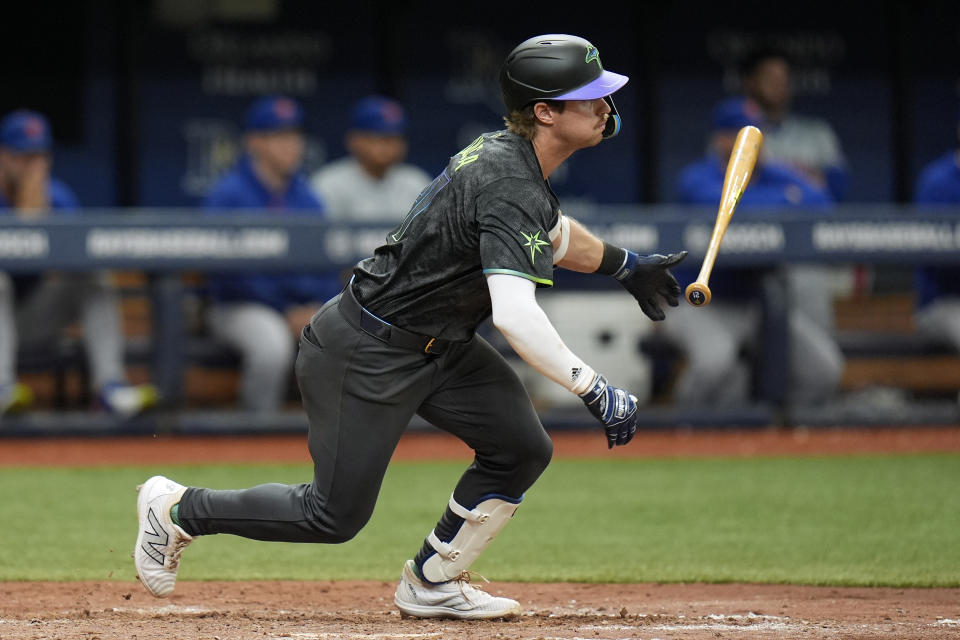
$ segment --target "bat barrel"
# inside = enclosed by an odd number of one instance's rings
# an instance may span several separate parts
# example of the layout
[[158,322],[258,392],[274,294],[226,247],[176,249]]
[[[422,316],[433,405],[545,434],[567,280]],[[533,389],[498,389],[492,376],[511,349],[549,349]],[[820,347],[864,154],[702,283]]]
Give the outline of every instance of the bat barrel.
[[711,292],[709,288],[706,284],[699,282],[694,282],[687,286],[685,292],[685,296],[689,303],[694,306],[703,306],[709,303],[711,299]]

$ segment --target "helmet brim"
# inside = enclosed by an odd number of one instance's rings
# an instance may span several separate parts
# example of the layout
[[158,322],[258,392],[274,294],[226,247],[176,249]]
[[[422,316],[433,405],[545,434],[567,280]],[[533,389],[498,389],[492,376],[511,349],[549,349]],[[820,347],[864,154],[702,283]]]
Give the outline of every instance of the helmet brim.
[[587,84],[577,88],[562,95],[550,98],[554,100],[589,100],[606,97],[617,91],[625,85],[629,79],[627,76],[604,70],[599,77]]

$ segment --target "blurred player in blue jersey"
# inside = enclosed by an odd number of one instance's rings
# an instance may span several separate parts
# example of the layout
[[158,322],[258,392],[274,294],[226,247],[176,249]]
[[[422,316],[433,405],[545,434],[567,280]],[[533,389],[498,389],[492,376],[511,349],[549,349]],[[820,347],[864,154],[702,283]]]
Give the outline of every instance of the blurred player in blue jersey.
[[[211,302],[206,318],[211,335],[241,352],[243,371],[240,394],[241,405],[248,410],[265,413],[278,410],[282,405],[291,375],[297,338],[300,331],[320,304],[339,292],[342,285],[334,274],[236,272],[210,275],[208,285]],[[281,96],[269,96],[256,100],[249,108],[244,125],[244,154],[237,164],[212,187],[205,204],[209,214],[227,214],[244,209],[263,210],[269,215],[299,215],[322,216],[325,208],[300,172],[304,149],[302,108],[295,100]]]
[[[759,274],[749,269],[726,269],[719,267],[711,278],[713,301],[707,308],[695,308],[684,305],[670,312],[670,320],[662,329],[684,354],[687,363],[675,386],[672,400],[683,405],[736,404],[747,401],[751,389],[750,370],[740,358],[740,353],[759,333],[760,313],[757,302]],[[788,271],[791,282],[789,400],[796,402],[818,402],[830,398],[838,387],[845,362],[832,334],[832,301],[825,281],[815,269],[793,267]],[[677,200],[682,203],[717,206],[720,200],[727,162],[739,129],[745,126],[762,126],[759,108],[750,99],[732,98],[718,104],[714,110],[709,152],[705,157],[681,170],[677,183]],[[826,190],[813,185],[800,174],[785,166],[767,161],[762,154],[738,206],[737,218],[748,217],[751,210],[799,210],[822,209],[833,202]],[[678,279],[694,281],[695,272],[678,273]]]
[[[946,341],[956,350],[960,352],[960,269],[953,267],[925,267],[917,270],[916,279],[918,299],[915,320],[917,330],[933,338]],[[960,148],[954,148],[924,167],[917,182],[914,197],[916,205],[925,207],[954,205],[954,211],[960,204]],[[958,116],[957,134],[960,139],[960,116]]]
[[[131,385],[126,382],[123,359],[124,339],[117,294],[107,273],[50,273],[42,275],[11,275],[0,272],[0,413],[25,408],[32,402],[32,391],[16,379],[16,352],[19,344],[48,344],[58,339],[62,330],[77,319],[81,321],[93,388],[104,407],[120,416],[130,417],[157,402],[157,390],[151,385]],[[50,174],[52,158],[52,136],[48,120],[40,113],[19,109],[0,120],[0,215],[13,216],[23,220],[38,220],[50,215],[73,214],[79,206],[73,190]]]

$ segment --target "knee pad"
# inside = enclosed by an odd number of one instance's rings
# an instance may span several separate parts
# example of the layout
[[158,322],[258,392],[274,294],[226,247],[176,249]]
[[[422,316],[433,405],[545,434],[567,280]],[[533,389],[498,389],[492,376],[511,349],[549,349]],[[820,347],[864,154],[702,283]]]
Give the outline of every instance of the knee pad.
[[441,583],[454,579],[470,567],[475,560],[514,515],[522,498],[516,499],[494,494],[481,497],[477,505],[472,509],[468,509],[457,503],[452,495],[449,501],[450,510],[465,521],[449,542],[440,541],[433,530],[426,540],[436,553],[430,555],[423,563],[421,570],[422,577],[430,583]]

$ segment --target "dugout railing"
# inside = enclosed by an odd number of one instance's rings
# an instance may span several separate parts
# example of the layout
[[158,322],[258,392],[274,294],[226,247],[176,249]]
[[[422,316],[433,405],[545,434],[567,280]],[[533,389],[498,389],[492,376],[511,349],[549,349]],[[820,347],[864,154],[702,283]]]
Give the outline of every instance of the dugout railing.
[[[191,289],[182,276],[187,272],[301,270],[340,271],[370,253],[383,239],[391,224],[333,225],[312,218],[266,216],[244,211],[232,216],[202,216],[191,210],[86,211],[81,215],[30,222],[0,219],[0,270],[22,274],[59,270],[123,269],[145,273],[153,310],[152,335],[129,349],[129,356],[147,364],[166,401],[163,409],[121,424],[106,416],[80,410],[6,417],[0,423],[0,433],[97,432],[121,429],[129,432],[303,429],[305,424],[300,415],[252,416],[230,411],[196,412],[182,403],[184,370],[193,361],[207,359],[235,367],[237,358],[189,334],[182,306]],[[747,406],[723,409],[652,405],[643,411],[647,426],[809,424],[845,422],[849,417],[785,406],[786,314],[781,267],[791,263],[864,264],[907,272],[917,265],[960,265],[960,208],[922,209],[901,206],[857,205],[828,210],[783,213],[771,211],[739,212],[727,232],[716,268],[751,267],[766,273],[765,284],[758,292],[764,307],[763,350],[755,359],[760,385],[756,401]],[[642,252],[690,250],[689,263],[698,266],[712,229],[714,212],[708,209],[624,206],[589,207],[567,210],[609,241]],[[943,347],[915,336],[853,331],[839,337],[848,356],[952,357]],[[926,402],[890,418],[899,422],[959,422],[956,397],[945,394],[942,402]],[[554,428],[588,426],[588,416],[574,412],[546,410],[543,420]],[[610,287],[599,279],[571,278],[563,286]],[[664,357],[664,347],[653,343],[637,346],[655,357]]]

